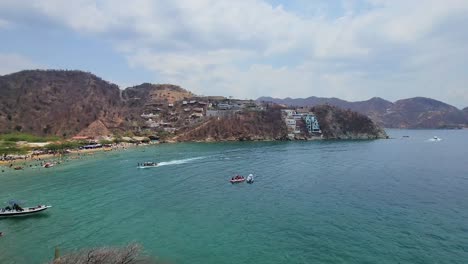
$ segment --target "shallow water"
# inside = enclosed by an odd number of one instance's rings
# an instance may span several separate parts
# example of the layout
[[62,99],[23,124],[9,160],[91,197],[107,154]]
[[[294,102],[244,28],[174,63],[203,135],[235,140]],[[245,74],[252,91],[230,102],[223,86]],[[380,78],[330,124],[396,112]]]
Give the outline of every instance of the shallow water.
[[[30,169],[0,173],[0,202],[15,198],[27,201],[29,206],[44,203],[54,205],[48,212],[32,217],[0,219],[0,228],[5,234],[0,240],[0,263],[43,263],[53,257],[55,245],[63,252],[77,248],[107,245],[124,245],[130,242],[137,242],[143,245],[146,253],[176,263],[468,263],[468,130],[441,131],[427,130],[388,130],[393,139],[371,141],[288,142],[266,142],[170,144],[133,149],[122,152],[106,152],[81,160],[72,161],[50,169]],[[252,173],[256,174],[255,184],[229,184],[228,179],[237,173],[245,175]],[[160,161],[159,168],[137,169],[137,162]],[[428,141],[435,135],[443,139],[437,142]]]

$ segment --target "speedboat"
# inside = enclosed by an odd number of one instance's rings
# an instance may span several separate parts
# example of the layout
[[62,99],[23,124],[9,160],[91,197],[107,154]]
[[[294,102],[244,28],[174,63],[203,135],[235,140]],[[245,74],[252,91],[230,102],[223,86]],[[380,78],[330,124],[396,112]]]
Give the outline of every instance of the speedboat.
[[38,205],[34,207],[28,207],[24,208],[20,207],[17,203],[12,203],[11,205],[1,209],[0,212],[0,217],[24,216],[33,214],[41,212],[46,210],[52,206],[46,205]]
[[431,141],[441,141],[442,139],[436,136],[434,136],[434,137],[429,140]]
[[230,181],[232,184],[236,183],[240,183],[245,181],[245,178],[242,176],[238,175],[230,179]]
[[157,167],[158,165],[158,163],[152,162],[146,162],[142,163],[139,163],[137,168],[143,169],[146,168],[150,168]]
[[250,184],[254,182],[254,178],[253,174],[249,174],[247,177],[246,182]]

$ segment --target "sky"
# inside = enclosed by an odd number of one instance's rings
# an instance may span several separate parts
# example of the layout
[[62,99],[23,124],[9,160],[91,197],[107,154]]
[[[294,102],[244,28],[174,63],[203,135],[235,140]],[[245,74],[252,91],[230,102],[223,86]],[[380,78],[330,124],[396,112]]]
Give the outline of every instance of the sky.
[[430,97],[462,108],[468,106],[468,0],[462,0],[282,0],[77,0],[73,1],[53,0],[0,0],[0,76],[26,69],[75,69],[91,72],[124,88],[145,82],[177,84],[199,95],[219,95],[253,99],[263,96],[298,98],[311,96],[334,97],[352,101],[363,100],[378,96],[391,101],[418,96]]

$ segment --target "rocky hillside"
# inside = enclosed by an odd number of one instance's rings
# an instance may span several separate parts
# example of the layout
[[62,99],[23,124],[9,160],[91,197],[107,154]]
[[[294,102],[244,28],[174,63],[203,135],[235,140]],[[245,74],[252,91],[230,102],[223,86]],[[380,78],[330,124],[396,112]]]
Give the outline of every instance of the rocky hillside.
[[193,96],[193,94],[177,86],[164,84],[158,85],[146,83],[120,91],[118,86],[103,80],[93,74],[79,71],[41,70],[31,70],[0,76],[0,133],[15,132],[21,132],[39,135],[55,135],[63,137],[70,137],[76,135],[85,135],[89,136],[104,135],[119,131],[125,131],[139,126],[142,122],[140,115],[147,110],[153,110],[163,103],[167,108],[167,104]]
[[384,130],[373,122],[370,118],[362,114],[349,110],[344,110],[334,106],[326,105],[319,106],[311,107],[311,111],[315,113],[319,122],[323,135],[324,139],[371,139],[388,138],[388,137]]
[[24,71],[0,77],[0,132],[23,132],[41,135],[57,135],[65,137],[77,134],[97,120],[101,120],[107,127],[121,126],[124,118],[121,113],[122,104],[119,87],[101,79],[92,74],[78,71],[36,71]]
[[290,98],[282,99],[267,97],[262,97],[256,100],[267,101],[281,104],[297,106],[314,106],[324,104],[336,106],[340,108],[353,110],[366,115],[375,122],[385,127],[392,128],[451,128],[468,127],[468,119],[465,113],[455,107],[433,99],[420,97],[400,100],[393,103],[389,101],[377,97],[364,101],[350,102],[335,98],[325,98],[315,97],[292,99]]
[[[284,122],[281,118],[281,112],[277,107],[263,112],[257,112],[245,113],[226,119],[217,119],[213,118],[208,120],[199,126],[183,132],[174,139],[178,141],[232,141],[255,140],[283,140],[287,138],[288,131]],[[321,127],[324,139],[382,139],[388,137],[383,129],[366,116],[350,110],[345,110],[329,105],[321,105],[310,109],[317,117]]]
[[216,118],[211,118],[196,127],[185,130],[175,137],[174,140],[181,141],[240,141],[263,140],[280,140],[286,138],[287,130],[285,123],[281,120],[281,113],[279,109],[270,109],[263,112],[249,112],[239,113],[234,116],[220,119]]

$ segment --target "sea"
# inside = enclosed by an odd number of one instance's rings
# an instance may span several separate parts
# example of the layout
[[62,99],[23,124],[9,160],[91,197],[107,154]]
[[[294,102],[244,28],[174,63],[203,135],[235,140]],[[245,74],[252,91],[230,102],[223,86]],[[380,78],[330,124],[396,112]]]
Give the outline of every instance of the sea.
[[[23,218],[0,218],[0,263],[46,263],[52,260],[56,247],[62,255],[79,249],[106,246],[123,246],[136,242],[144,248],[142,254],[166,263],[380,263],[459,263],[468,264],[468,130],[386,130],[391,138],[386,140],[349,141],[193,143],[164,144],[132,148],[122,151],[101,152],[47,169],[35,166],[19,171],[4,168],[0,175],[0,202],[16,199],[27,205],[47,204],[53,207],[37,215]],[[229,179],[236,174],[245,175],[255,174],[255,183],[230,184]],[[159,162],[158,168],[138,169],[137,164],[147,161]],[[436,135],[441,141],[431,140]]]

